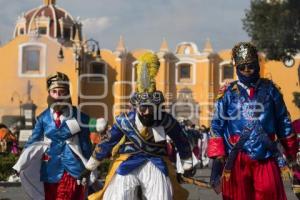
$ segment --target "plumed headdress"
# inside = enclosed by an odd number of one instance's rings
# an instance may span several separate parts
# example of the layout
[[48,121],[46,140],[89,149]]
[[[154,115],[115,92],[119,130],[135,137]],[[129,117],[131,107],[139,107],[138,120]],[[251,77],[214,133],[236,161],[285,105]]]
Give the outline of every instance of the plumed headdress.
[[148,52],[144,54],[138,59],[138,64],[136,68],[137,72],[137,84],[136,91],[133,95],[130,100],[133,105],[148,104],[156,104],[156,105],[160,104],[164,102],[164,98],[162,92],[157,90],[156,89],[156,85],[155,78],[158,72],[160,64],[159,61],[158,57],[153,53]]

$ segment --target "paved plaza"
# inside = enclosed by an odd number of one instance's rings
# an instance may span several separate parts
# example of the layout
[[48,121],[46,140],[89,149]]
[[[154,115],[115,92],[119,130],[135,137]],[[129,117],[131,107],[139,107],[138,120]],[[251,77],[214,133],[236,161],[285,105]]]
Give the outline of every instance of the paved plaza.
[[[26,197],[26,195],[19,184],[9,185],[11,186],[5,186],[4,184],[0,184],[0,200],[30,200],[30,199]],[[199,188],[196,186],[188,184],[184,184],[184,187],[189,190],[190,194],[189,196],[189,200],[222,200],[221,196],[216,195],[214,191],[210,189],[205,189]],[[207,169],[199,169],[196,174],[195,178],[204,180],[208,181],[210,172],[210,169],[206,168]],[[291,185],[287,182],[285,182],[285,188],[287,195],[288,200],[297,200],[291,189]]]

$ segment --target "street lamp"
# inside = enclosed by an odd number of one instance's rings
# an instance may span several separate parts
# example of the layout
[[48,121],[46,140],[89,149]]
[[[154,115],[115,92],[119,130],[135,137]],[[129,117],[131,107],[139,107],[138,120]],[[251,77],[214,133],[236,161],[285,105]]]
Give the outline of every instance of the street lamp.
[[[101,60],[101,54],[99,42],[91,38],[83,42],[75,43],[73,45],[73,51],[76,63],[75,66],[75,70],[79,72],[80,75],[82,65],[82,61],[84,61],[85,55],[84,57],[84,53],[86,53],[89,55],[95,55],[95,57],[96,61],[100,62]],[[63,47],[61,46],[58,53],[57,57],[59,61],[61,61],[65,58],[64,57]]]
[[91,38],[91,39],[86,40],[83,44],[83,46],[86,46],[86,49],[85,49],[88,54],[96,54],[96,60],[99,61],[101,60],[101,56],[99,42]]
[[[101,56],[99,42],[93,39],[89,39],[83,42],[81,41],[77,42],[73,42],[73,50],[75,61],[75,71],[78,71],[78,77],[80,77],[84,63],[86,63],[87,56],[95,57],[95,60],[98,62],[102,61]],[[61,45],[57,57],[59,61],[62,61],[64,58],[64,54],[63,49]],[[78,96],[78,106],[80,103],[80,96]],[[64,42],[65,41],[61,41],[61,43],[63,46]]]

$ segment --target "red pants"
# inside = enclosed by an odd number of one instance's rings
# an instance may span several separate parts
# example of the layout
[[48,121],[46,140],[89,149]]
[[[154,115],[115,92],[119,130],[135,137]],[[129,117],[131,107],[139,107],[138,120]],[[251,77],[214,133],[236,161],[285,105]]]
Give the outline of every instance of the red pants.
[[45,200],[84,200],[85,194],[85,188],[81,185],[77,185],[76,181],[77,180],[68,174],[65,171],[61,179],[58,183],[44,183],[45,196]]
[[259,161],[253,160],[245,153],[239,153],[235,162],[233,169],[232,169],[230,178],[227,182],[224,178],[223,181],[222,190],[223,200],[265,200],[269,199],[276,200],[287,200],[285,193],[283,184],[280,173],[280,170],[276,162],[272,159],[268,159],[264,161]]

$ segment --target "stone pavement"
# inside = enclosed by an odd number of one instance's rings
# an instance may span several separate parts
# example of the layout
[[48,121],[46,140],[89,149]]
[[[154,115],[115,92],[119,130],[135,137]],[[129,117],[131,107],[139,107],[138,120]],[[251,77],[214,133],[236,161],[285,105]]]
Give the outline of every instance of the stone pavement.
[[[30,199],[26,197],[26,195],[19,184],[14,184],[6,185],[2,183],[2,185],[0,182],[0,200],[30,200]],[[205,189],[199,188],[196,186],[188,184],[184,184],[184,187],[189,190],[190,194],[188,199],[191,200],[222,200],[221,196],[216,195],[214,191],[210,189]],[[206,168],[207,169],[201,169],[197,170],[197,174],[196,174],[195,178],[203,180],[208,181],[210,172],[210,169]],[[285,182],[285,188],[288,200],[297,200],[291,189],[291,185],[287,182]]]
[[[217,195],[212,189],[205,189],[199,188],[196,186],[188,184],[185,184],[184,187],[189,190],[190,194],[188,200],[222,200],[222,199],[221,195]],[[208,182],[209,181],[210,169],[206,168],[205,169],[201,169],[197,170],[197,172],[195,176],[195,178],[207,181]],[[285,182],[285,189],[287,197],[288,200],[297,200],[296,196],[294,194],[291,189],[291,184],[287,182]]]

